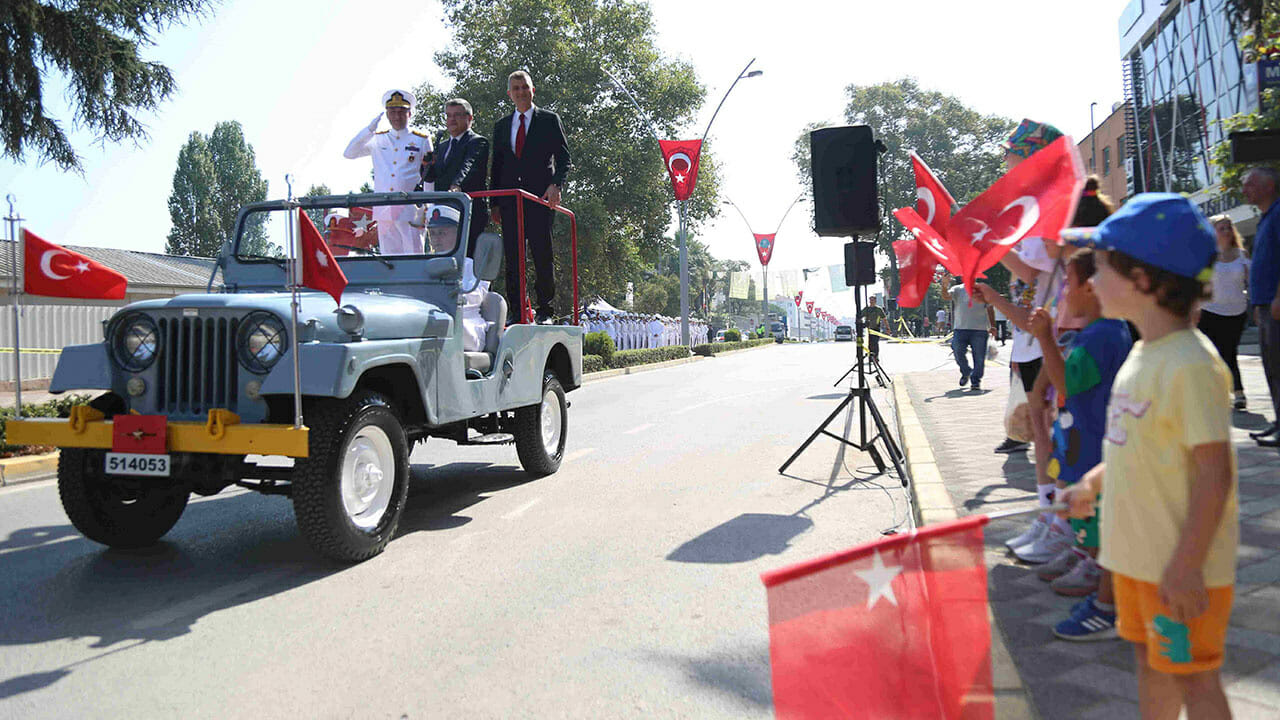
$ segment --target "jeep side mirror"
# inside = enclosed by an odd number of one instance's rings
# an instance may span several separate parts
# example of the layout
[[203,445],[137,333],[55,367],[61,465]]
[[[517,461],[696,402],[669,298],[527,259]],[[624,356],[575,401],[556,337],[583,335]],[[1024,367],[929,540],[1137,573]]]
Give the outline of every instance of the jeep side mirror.
[[461,269],[456,258],[452,257],[439,257],[428,260],[426,266],[426,274],[428,278],[443,281],[455,280],[459,278],[461,274]]

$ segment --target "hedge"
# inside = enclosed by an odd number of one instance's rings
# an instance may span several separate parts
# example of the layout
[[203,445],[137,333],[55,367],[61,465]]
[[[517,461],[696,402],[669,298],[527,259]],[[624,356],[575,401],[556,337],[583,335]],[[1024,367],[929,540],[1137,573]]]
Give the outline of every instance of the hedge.
[[708,356],[712,356],[717,353],[748,348],[777,342],[772,338],[765,338],[731,342],[710,343],[697,345],[692,348],[693,353],[697,355]]
[[[71,407],[88,402],[92,398],[85,394],[74,394],[61,397],[57,397],[41,403],[23,403],[23,417],[57,417],[64,418],[69,417]],[[10,445],[5,442],[5,422],[10,418],[14,417],[15,409],[11,407],[0,408],[0,456],[5,457],[21,454],[26,454],[31,451],[27,448],[52,450],[52,446],[20,446]]]
[[653,348],[621,351],[614,354],[610,368],[620,368],[654,363],[685,358],[689,357],[689,349],[681,345]]
[[742,341],[742,334],[737,328],[732,328],[725,331],[724,339],[726,343],[737,342]]
[[584,355],[598,356],[606,366],[610,363],[616,351],[615,343],[606,332],[593,332],[585,334],[583,342],[583,351]]
[[600,371],[607,369],[607,365],[601,356],[589,354],[583,354],[583,373],[588,373]]

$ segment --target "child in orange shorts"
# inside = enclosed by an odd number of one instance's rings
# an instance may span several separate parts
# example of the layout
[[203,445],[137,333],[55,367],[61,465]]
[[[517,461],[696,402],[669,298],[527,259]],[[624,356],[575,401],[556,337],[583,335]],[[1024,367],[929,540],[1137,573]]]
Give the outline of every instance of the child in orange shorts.
[[1232,604],[1238,532],[1236,460],[1230,439],[1231,375],[1207,338],[1194,329],[1190,318],[1194,305],[1204,298],[1217,250],[1212,228],[1191,202],[1174,193],[1138,195],[1096,228],[1063,231],[1065,240],[1094,247],[1100,255],[1092,282],[1105,315],[1133,321],[1141,335],[1116,376],[1108,406],[1102,463],[1063,494],[1073,517],[1088,517],[1102,492],[1099,563],[1114,574],[1118,636],[1134,644],[1139,684],[1139,701],[1144,718],[1176,718],[1184,706],[1189,719],[1230,717],[1219,674]]

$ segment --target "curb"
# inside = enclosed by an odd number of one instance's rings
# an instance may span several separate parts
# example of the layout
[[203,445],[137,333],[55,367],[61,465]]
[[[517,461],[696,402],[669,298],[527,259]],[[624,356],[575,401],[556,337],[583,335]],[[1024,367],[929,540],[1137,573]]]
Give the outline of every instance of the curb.
[[39,455],[0,459],[0,487],[5,487],[13,485],[47,479],[48,474],[56,471],[60,452],[55,451],[50,453]]
[[583,384],[615,377],[671,367],[714,358],[718,356],[760,349],[766,347],[772,347],[772,344],[763,344],[759,346],[727,351],[710,356],[695,355],[685,358],[660,362],[599,371],[583,374]]
[[[900,444],[906,459],[913,515],[918,526],[957,519],[958,514],[945,485],[927,435],[915,411],[906,387],[911,373],[894,378],[893,389]],[[995,700],[995,719],[1004,720],[1038,717],[1022,678],[1008,650],[1003,632],[988,609],[988,618],[991,629],[991,649],[993,685]]]

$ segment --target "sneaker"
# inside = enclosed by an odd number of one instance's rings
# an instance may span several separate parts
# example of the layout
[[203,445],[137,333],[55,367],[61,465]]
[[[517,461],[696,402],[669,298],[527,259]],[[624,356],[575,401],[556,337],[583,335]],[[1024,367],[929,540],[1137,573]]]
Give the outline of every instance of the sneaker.
[[1234,398],[1234,409],[1239,410],[1243,410],[1247,408],[1247,402],[1243,390],[1236,390]]
[[1009,454],[1009,453],[1025,451],[1030,447],[1030,443],[1017,441],[1007,437],[993,452],[1000,454]]
[[1072,570],[1053,581],[1050,586],[1057,594],[1069,597],[1076,597],[1085,596],[1097,591],[1101,576],[1101,569],[1093,558],[1087,556],[1072,568]]
[[1016,557],[1024,562],[1031,564],[1042,564],[1048,562],[1073,545],[1074,540],[1070,533],[1062,530],[1059,526],[1051,524],[1046,532],[1033,543],[1014,548],[1013,552]]
[[1116,616],[1114,612],[1107,612],[1098,608],[1095,603],[1096,595],[1090,595],[1071,609],[1070,618],[1057,624],[1053,630],[1055,636],[1064,640],[1085,642],[1115,639],[1117,636],[1115,628]]
[[964,388],[969,382],[969,375],[965,374],[960,375],[959,386]]
[[1043,581],[1049,582],[1068,574],[1081,560],[1085,555],[1074,546],[1065,550],[1052,560],[1040,567],[1037,571],[1037,576]]
[[981,385],[980,381],[976,380],[971,383],[971,391],[981,391]]
[[1041,537],[1048,529],[1049,523],[1044,521],[1043,514],[1037,514],[1028,529],[1019,535],[1005,541],[1005,544],[1011,551],[1018,547],[1030,544]]

